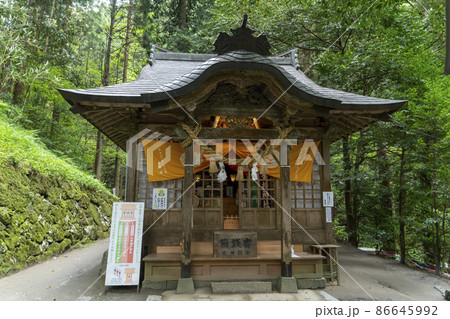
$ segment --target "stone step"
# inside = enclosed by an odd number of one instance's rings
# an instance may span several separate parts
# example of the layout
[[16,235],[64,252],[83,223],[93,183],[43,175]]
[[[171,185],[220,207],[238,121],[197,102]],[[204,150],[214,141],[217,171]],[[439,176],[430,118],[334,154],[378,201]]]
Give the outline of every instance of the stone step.
[[215,294],[230,294],[251,293],[272,293],[272,283],[270,282],[252,281],[246,282],[215,282],[211,283],[212,293]]

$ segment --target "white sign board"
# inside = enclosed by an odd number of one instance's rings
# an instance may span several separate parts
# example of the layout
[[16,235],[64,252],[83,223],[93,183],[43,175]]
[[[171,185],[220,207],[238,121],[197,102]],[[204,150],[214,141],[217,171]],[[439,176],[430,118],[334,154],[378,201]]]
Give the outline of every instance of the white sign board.
[[166,210],[167,208],[167,188],[155,188],[154,187],[153,192],[152,209],[155,210]]
[[140,276],[140,267],[142,239],[144,212],[144,203],[114,202],[111,223],[111,228],[105,284],[107,286],[138,285]]
[[326,207],[332,207],[334,206],[333,199],[333,192],[323,192],[323,206]]
[[327,223],[331,223],[332,221],[332,211],[331,207],[326,207],[326,221]]

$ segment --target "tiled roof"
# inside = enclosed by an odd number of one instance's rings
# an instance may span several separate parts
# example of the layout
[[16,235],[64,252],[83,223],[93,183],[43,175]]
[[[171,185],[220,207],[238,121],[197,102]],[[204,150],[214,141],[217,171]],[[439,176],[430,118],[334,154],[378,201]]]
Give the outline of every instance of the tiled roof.
[[289,58],[269,58],[253,53],[245,51],[235,51],[222,55],[171,53],[157,53],[155,61],[152,66],[146,65],[137,79],[132,82],[90,89],[60,90],[61,94],[70,102],[83,101],[113,102],[120,103],[145,103],[168,99],[169,95],[175,97],[188,93],[198,87],[217,71],[225,69],[236,69],[259,70],[271,73],[285,89],[289,89],[289,92],[303,99],[318,105],[325,106],[335,109],[344,110],[353,106],[369,106],[373,107],[390,105],[396,109],[406,101],[380,99],[354,94],[322,87],[316,84],[303,73],[295,68]]

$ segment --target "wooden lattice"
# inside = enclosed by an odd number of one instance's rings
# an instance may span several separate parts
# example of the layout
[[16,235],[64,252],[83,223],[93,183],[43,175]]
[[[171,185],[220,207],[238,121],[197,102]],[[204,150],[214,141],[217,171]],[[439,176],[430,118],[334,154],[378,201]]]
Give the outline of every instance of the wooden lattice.
[[312,182],[291,182],[291,208],[321,208],[322,206],[321,178],[320,175],[320,167],[314,164],[312,174]]

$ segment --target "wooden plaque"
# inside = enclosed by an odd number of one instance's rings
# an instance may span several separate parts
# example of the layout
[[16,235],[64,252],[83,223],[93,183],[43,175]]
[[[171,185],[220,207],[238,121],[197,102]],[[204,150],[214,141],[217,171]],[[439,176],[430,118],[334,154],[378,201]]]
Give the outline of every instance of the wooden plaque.
[[242,258],[257,257],[257,233],[248,231],[218,231],[214,233],[214,257],[225,258]]

